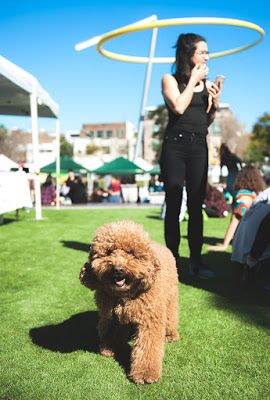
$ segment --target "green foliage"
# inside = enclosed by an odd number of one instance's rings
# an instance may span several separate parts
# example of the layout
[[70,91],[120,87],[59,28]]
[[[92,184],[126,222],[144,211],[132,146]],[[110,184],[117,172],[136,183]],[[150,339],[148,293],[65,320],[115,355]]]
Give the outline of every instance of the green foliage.
[[0,124],[0,139],[5,138],[6,138],[7,134],[7,128],[2,124]]
[[2,124],[0,124],[0,153],[6,153],[6,148],[8,145],[8,140],[7,142],[8,137],[8,133],[6,127]]
[[158,106],[155,110],[149,112],[148,115],[149,119],[153,119],[154,121],[153,137],[154,139],[152,143],[152,149],[156,154],[156,158],[158,161],[165,130],[168,122],[168,112],[166,106],[163,104]]
[[[179,343],[166,344],[162,379],[157,384],[137,386],[129,381],[122,363],[98,354],[96,325],[97,315],[93,292],[82,286],[78,278],[80,268],[87,259],[90,242],[97,227],[113,220],[130,219],[142,224],[153,240],[163,243],[163,222],[158,218],[160,209],[122,209],[85,209],[72,210],[43,210],[44,220],[34,221],[34,213],[20,213],[20,218],[17,222],[13,213],[6,214],[5,223],[0,226],[0,241],[1,289],[0,294],[1,316],[0,332],[1,338],[1,371],[0,398],[14,400],[104,400],[179,400],[249,400],[270,398],[269,381],[270,375],[269,352],[269,295],[258,290],[246,293],[239,289],[239,269],[230,263],[230,253],[207,253],[207,246],[204,247],[204,259],[217,274],[216,280],[202,281],[190,278],[187,273],[188,265],[187,222],[181,224],[183,236],[180,249],[183,261],[179,286],[180,302]],[[205,224],[205,241],[214,244],[218,238],[222,238],[228,223],[228,219],[209,219]]]
[[100,148],[98,146],[94,145],[87,145],[86,150],[86,154],[89,155],[95,154],[96,152],[100,150]]
[[148,114],[149,118],[154,120],[155,126],[153,134],[153,137],[157,138],[161,140],[162,140],[168,121],[168,112],[166,106],[162,104],[158,106],[155,110],[149,112]]
[[71,157],[73,156],[73,146],[66,140],[64,136],[61,135],[60,140],[60,156],[66,156],[64,155]]
[[253,127],[251,137],[251,139],[248,150],[249,156],[250,161],[255,162],[259,161],[263,161],[265,156],[270,157],[270,113],[265,112],[258,120]]

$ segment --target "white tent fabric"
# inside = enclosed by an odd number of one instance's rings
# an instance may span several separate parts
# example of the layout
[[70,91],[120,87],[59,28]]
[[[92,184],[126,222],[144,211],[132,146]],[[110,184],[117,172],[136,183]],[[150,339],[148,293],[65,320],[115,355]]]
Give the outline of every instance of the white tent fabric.
[[39,155],[38,130],[38,116],[45,117],[57,118],[56,125],[57,145],[58,143],[57,155],[57,193],[59,193],[59,173],[60,169],[59,144],[59,136],[60,136],[58,115],[59,113],[59,106],[42,87],[34,76],[24,70],[0,55],[0,114],[5,115],[31,116],[32,125],[33,156],[36,174],[35,183],[35,199],[36,219],[42,219],[41,208],[41,202],[38,159]]
[[134,163],[147,172],[151,170],[152,168],[153,170],[153,165],[152,165],[148,162],[142,158],[141,157],[137,157],[134,161]]
[[0,154],[0,171],[8,172],[9,171],[13,168],[19,168],[19,165],[3,154]]
[[42,117],[58,117],[59,109],[58,104],[52,100],[48,93],[43,89],[35,77],[3,57],[0,55],[0,85],[1,89],[0,94],[0,113],[3,115],[12,115],[31,116],[31,111],[29,98],[29,94],[32,94],[35,87],[38,106],[38,115]]
[[32,203],[29,185],[28,178],[26,173],[22,171],[12,172],[0,172],[0,218],[5,213],[16,210],[22,208],[32,208]]

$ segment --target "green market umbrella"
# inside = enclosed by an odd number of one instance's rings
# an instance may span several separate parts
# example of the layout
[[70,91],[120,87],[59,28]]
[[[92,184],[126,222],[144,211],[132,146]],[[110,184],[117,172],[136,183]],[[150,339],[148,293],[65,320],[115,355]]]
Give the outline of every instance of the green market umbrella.
[[98,175],[128,175],[143,174],[146,172],[141,168],[139,167],[134,163],[122,157],[120,157],[108,163],[106,163],[102,166],[91,172],[93,172]]
[[[90,172],[90,171],[81,165],[77,163],[71,158],[67,156],[61,156],[60,159],[60,174],[67,174],[69,170],[72,170],[76,173],[85,173]],[[52,173],[56,171],[56,161],[53,162],[45,166],[40,169],[40,172],[45,173]]]

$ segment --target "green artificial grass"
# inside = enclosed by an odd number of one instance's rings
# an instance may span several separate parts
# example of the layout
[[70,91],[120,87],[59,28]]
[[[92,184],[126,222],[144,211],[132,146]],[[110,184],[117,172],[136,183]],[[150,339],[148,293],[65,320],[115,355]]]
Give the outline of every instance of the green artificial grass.
[[246,292],[239,287],[239,267],[231,264],[229,251],[220,253],[207,252],[207,245],[216,243],[224,234],[229,219],[209,219],[205,224],[204,260],[216,273],[216,279],[206,281],[190,278],[187,271],[188,266],[187,223],[182,223],[182,235],[181,252],[183,264],[179,286],[180,300],[180,316],[179,331],[182,339],[178,342],[166,345],[162,378],[157,384],[137,386],[127,379],[126,371],[128,367],[123,362],[103,357],[98,354],[98,342],[96,330],[98,316],[93,298],[93,293],[81,285],[78,278],[81,267],[86,260],[90,242],[97,227],[112,220],[129,219],[142,224],[154,240],[163,243],[163,222],[158,219],[159,210],[149,208],[121,209],[43,210],[44,220],[35,221],[33,212],[28,213],[21,212],[19,221],[15,221],[13,214],[6,214],[4,224],[0,226],[1,303],[1,363],[0,400],[72,400],[89,399],[98,400],[161,399],[184,399],[197,400],[208,399],[265,400],[270,398],[270,369],[269,354],[270,344],[269,329],[270,325],[269,294],[259,289]]

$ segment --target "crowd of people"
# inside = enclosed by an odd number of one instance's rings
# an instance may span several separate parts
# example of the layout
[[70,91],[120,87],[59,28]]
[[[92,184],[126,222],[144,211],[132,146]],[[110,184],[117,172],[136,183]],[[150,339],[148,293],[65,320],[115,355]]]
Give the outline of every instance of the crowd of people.
[[[73,170],[69,170],[66,179],[62,179],[60,191],[60,202],[65,205],[78,204],[85,204],[89,202],[98,203],[102,202],[117,203],[121,203],[123,200],[122,196],[121,183],[119,179],[113,176],[110,178],[110,182],[106,187],[104,184],[104,180],[102,179],[95,181],[94,180],[92,193],[88,195],[87,184],[80,175],[76,174]],[[56,186],[55,181],[50,172],[41,186],[41,200],[43,205],[50,206],[54,206],[56,203]]]

